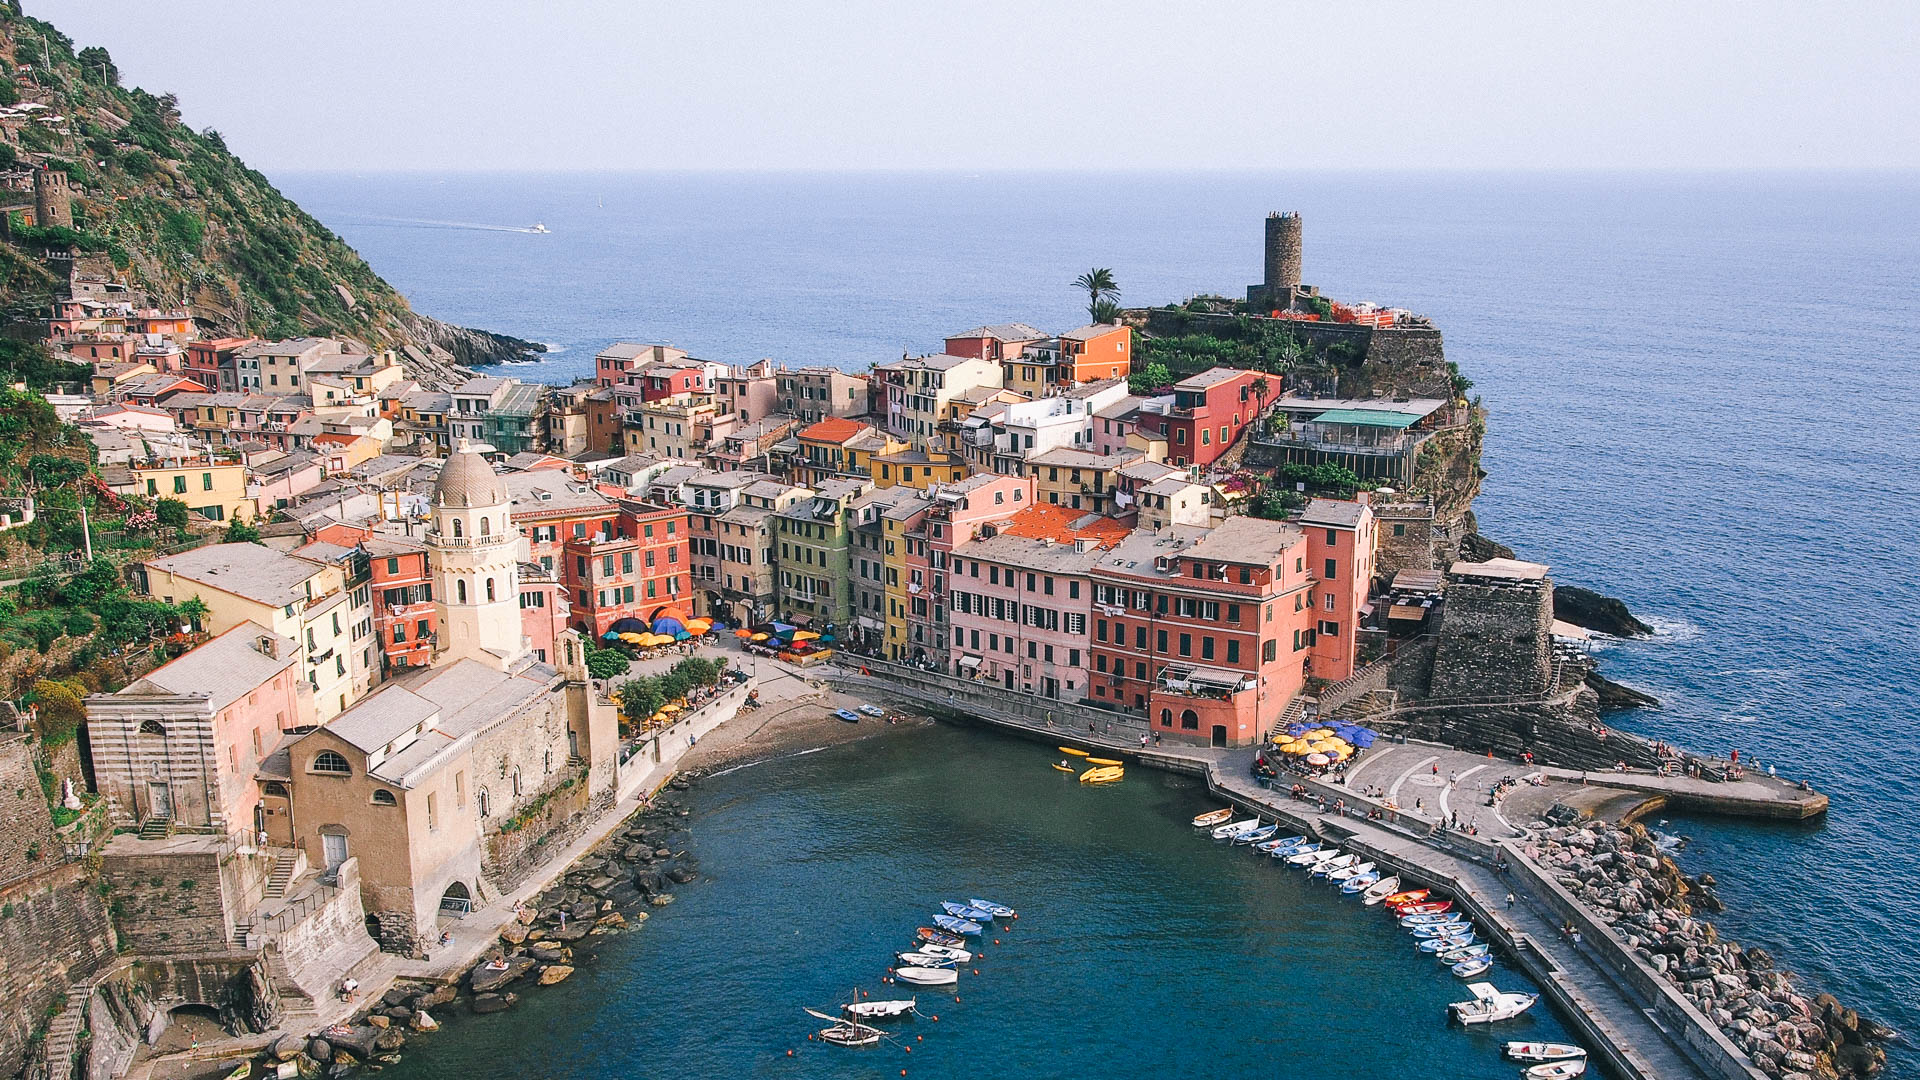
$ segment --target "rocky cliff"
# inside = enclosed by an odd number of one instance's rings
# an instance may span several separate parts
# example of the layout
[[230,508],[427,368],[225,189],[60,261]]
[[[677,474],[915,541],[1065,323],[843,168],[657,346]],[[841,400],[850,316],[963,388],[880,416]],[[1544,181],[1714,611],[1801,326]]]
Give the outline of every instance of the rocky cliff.
[[[11,208],[0,252],[0,314],[17,319],[43,318],[49,301],[64,292],[74,266],[96,268],[143,290],[157,306],[190,304],[205,332],[281,338],[310,333],[349,337],[377,347],[440,347],[461,365],[483,365],[524,358],[543,347],[519,339],[447,324],[419,314],[348,245],[230,152],[217,132],[187,127],[172,96],[123,86],[105,49],[79,48],[51,25],[21,14],[17,2],[0,5],[0,170],[12,176],[0,199]],[[28,219],[35,203],[31,170],[57,172],[64,180],[72,224]]]

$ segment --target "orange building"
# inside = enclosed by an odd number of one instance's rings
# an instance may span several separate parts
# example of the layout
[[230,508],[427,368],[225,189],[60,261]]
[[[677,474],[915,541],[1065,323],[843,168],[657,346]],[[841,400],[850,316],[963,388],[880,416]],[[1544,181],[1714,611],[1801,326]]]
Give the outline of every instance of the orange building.
[[1375,561],[1376,527],[1368,493],[1360,492],[1355,501],[1312,499],[1298,524],[1306,534],[1309,570],[1316,580],[1312,595],[1313,635],[1311,675],[1334,682],[1347,678],[1355,668],[1356,629],[1371,590]]

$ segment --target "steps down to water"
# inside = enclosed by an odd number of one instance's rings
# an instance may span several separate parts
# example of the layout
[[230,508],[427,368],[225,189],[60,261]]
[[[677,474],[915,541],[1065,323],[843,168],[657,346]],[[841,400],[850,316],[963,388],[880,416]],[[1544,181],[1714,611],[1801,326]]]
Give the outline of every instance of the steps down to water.
[[294,851],[286,851],[279,854],[269,875],[265,891],[266,899],[280,899],[285,897],[289,885],[295,876],[297,859]]
[[72,1059],[78,1048],[79,1035],[85,1024],[89,1002],[94,990],[93,981],[81,981],[70,986],[62,1011],[50,1022],[44,1046],[45,1060],[47,1064],[46,1076],[62,1079],[72,1074]]

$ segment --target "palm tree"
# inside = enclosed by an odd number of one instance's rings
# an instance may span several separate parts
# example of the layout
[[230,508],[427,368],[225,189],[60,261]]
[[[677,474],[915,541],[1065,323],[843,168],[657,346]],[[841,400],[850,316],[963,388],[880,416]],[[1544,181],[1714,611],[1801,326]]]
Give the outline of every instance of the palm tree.
[[1256,399],[1260,411],[1264,413],[1264,402],[1271,389],[1269,381],[1265,375],[1261,374],[1251,383],[1251,389]]
[[1088,307],[1090,320],[1096,323],[1101,322],[1102,302],[1106,303],[1115,316],[1119,312],[1113,302],[1121,292],[1109,268],[1094,268],[1077,278],[1073,284],[1088,293],[1089,300]]

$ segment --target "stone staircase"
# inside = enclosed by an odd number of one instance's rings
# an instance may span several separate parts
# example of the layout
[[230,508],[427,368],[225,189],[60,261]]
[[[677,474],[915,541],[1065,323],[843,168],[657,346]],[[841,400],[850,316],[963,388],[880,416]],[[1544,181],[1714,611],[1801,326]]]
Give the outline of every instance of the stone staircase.
[[298,859],[295,851],[289,850],[278,854],[265,886],[265,897],[269,899],[281,899],[285,897],[288,887],[296,876]]
[[142,823],[137,836],[143,840],[150,840],[163,839],[171,834],[172,822],[165,818],[151,818]]
[[89,1003],[95,988],[95,983],[90,980],[71,984],[62,1011],[50,1022],[44,1046],[47,1075],[52,1080],[67,1080],[73,1073],[72,1061],[78,1049],[80,1034],[86,1023]]
[[278,995],[283,1009],[282,1027],[296,1028],[300,1019],[317,1015],[317,1005],[310,989],[302,986],[293,976],[283,955],[277,946],[271,946],[264,950],[263,958],[268,979]]
[[1295,696],[1281,712],[1268,733],[1270,737],[1284,731],[1290,726],[1301,721],[1304,717],[1311,699],[1303,694]]

